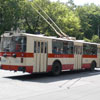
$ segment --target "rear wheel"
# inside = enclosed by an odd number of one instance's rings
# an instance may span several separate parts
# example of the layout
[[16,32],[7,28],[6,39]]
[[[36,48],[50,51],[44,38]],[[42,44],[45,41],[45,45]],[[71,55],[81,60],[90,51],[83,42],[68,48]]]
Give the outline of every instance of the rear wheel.
[[94,71],[95,67],[96,67],[96,63],[94,62],[92,62],[91,65],[90,71]]
[[52,70],[52,74],[56,76],[60,74],[61,72],[61,64],[58,62],[54,62],[53,65]]

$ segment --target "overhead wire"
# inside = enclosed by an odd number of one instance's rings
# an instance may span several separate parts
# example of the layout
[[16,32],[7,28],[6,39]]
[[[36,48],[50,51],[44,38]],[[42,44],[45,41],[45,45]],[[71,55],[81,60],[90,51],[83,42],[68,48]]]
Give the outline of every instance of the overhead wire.
[[58,36],[62,37],[62,36],[55,28],[43,15],[32,5],[30,6],[43,18],[52,28],[56,33]]
[[41,8],[38,4],[34,3],[35,5],[36,6],[44,13],[55,26],[60,32],[64,37],[68,37],[69,36],[65,34],[60,28],[53,20],[54,19],[51,19],[49,15]]

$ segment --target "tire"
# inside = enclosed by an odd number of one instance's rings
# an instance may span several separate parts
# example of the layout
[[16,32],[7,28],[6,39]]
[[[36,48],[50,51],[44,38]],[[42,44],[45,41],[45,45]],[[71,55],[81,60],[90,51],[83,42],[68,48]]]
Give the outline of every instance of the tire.
[[96,67],[96,63],[94,62],[92,62],[91,65],[90,71],[94,71],[95,67]]
[[52,71],[52,75],[56,76],[59,75],[60,75],[61,71],[61,64],[60,63],[56,61],[56,62],[53,63]]

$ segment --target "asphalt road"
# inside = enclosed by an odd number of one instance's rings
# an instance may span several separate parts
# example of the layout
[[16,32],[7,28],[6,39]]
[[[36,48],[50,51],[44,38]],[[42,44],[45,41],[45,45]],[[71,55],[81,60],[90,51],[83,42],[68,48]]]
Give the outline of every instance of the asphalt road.
[[76,72],[69,72],[63,73],[59,76],[54,77],[47,74],[35,74],[31,75],[26,73],[24,74],[20,72],[16,72],[16,73],[13,72],[0,70],[0,100],[100,100],[100,69],[96,70],[93,72],[86,71]]

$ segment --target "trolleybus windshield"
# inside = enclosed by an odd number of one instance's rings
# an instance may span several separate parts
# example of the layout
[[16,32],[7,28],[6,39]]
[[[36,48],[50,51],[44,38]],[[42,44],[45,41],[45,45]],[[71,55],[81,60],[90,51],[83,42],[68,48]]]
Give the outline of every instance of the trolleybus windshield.
[[26,37],[18,36],[14,36],[12,37],[2,37],[1,42],[1,44],[2,50],[0,51],[5,52],[25,52],[26,50]]

